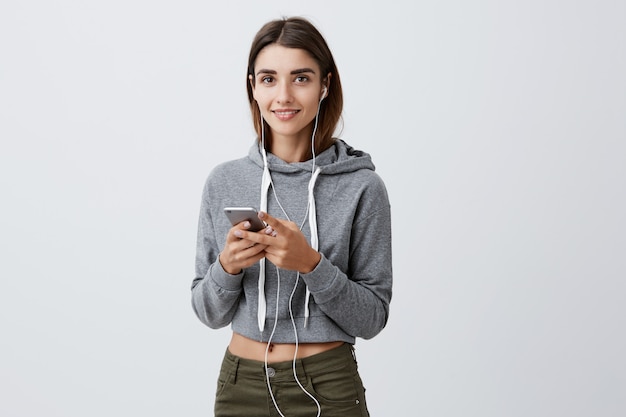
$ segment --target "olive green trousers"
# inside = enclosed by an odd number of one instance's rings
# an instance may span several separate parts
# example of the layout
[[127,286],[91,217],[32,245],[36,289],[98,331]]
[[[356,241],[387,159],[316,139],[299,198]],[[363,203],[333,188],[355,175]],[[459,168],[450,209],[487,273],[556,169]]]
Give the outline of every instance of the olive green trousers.
[[295,361],[295,369],[299,384],[294,377],[293,361],[268,364],[267,377],[264,363],[234,356],[227,350],[223,361],[218,380],[215,405],[215,417],[224,417],[314,417],[318,415],[318,403],[321,408],[321,417],[369,417],[365,399],[365,391],[358,371],[356,359],[352,345],[346,343],[340,347]]

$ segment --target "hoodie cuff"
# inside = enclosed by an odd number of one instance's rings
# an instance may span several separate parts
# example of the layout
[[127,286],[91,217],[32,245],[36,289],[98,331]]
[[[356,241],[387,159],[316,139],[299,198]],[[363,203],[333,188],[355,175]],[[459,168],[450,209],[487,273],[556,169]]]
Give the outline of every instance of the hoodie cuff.
[[334,265],[321,253],[321,260],[320,261],[314,270],[307,274],[301,274],[302,277],[311,293],[316,294],[316,301],[319,303],[323,303],[325,298],[329,299],[333,298],[338,290],[344,285],[338,274],[338,268]]
[[231,291],[236,291],[242,289],[242,282],[244,274],[243,270],[238,274],[233,275],[225,271],[222,266],[218,259],[210,270],[209,275],[211,280],[219,287],[226,290]]

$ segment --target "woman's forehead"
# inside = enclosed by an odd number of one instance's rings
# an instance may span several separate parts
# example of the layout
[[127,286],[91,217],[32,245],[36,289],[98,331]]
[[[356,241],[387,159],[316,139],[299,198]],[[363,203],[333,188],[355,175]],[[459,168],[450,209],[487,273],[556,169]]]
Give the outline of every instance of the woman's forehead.
[[317,63],[306,50],[298,48],[288,48],[274,43],[263,48],[256,57],[255,64],[255,74],[262,72],[280,73],[284,72],[291,73],[295,71],[299,72],[303,69],[308,69],[315,74],[319,73],[319,66]]

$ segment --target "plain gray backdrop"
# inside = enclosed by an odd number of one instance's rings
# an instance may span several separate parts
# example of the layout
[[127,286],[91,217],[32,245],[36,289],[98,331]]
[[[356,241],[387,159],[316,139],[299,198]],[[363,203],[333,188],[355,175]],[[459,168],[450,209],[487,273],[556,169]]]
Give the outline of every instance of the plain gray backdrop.
[[500,416],[626,416],[626,195],[626,4],[619,1],[314,1],[53,1],[3,0],[0,13],[0,415],[10,417],[211,416],[217,371],[231,330],[210,331],[195,318],[190,305],[190,285],[193,278],[196,227],[202,184],[215,164],[244,155],[254,138],[245,91],[247,53],[254,34],[266,20],[295,15],[309,17],[326,37],[338,63],[345,93],[344,140],[370,153],[388,188],[393,213],[394,293],[388,327],[372,341],[357,340],[357,354],[372,416]]

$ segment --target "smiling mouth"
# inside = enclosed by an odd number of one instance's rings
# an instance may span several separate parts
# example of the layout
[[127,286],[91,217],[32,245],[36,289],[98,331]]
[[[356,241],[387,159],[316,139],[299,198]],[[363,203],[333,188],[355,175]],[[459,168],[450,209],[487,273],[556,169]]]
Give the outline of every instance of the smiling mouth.
[[273,111],[272,111],[278,119],[283,120],[288,120],[294,117],[300,110],[275,110]]

